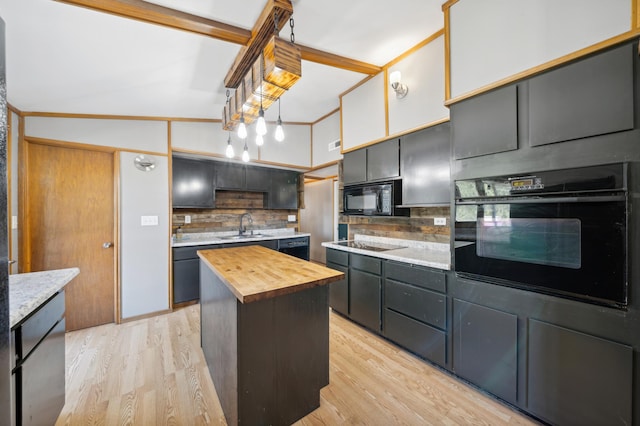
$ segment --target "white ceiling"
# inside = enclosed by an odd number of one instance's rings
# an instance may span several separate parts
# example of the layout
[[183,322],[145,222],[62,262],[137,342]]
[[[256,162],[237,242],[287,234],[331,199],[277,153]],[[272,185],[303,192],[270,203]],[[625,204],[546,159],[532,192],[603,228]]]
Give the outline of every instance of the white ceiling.
[[[219,118],[226,99],[223,80],[239,49],[238,45],[203,36],[123,18],[49,0],[0,0],[0,16],[6,22],[7,90],[9,102],[21,111],[199,118]],[[296,42],[317,49],[381,66],[387,63],[443,27],[442,0],[293,0]],[[365,75],[303,60],[302,79],[282,97],[282,119],[291,122],[313,122],[339,106],[339,95],[363,79]],[[251,30],[265,4],[265,0],[153,0],[157,4]],[[270,120],[277,118],[277,108],[271,108],[265,115]],[[290,33],[288,24],[279,35],[289,38]]]

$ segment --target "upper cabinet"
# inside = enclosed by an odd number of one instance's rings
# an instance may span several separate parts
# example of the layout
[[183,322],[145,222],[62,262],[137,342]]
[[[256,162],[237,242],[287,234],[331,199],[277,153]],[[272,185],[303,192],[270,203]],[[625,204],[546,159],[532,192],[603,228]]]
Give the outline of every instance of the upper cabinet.
[[384,73],[380,73],[341,97],[342,143],[342,151],[349,150],[375,140],[383,139],[386,135],[386,121],[384,89],[385,80]]
[[529,131],[530,145],[535,146],[634,129],[634,62],[635,48],[631,43],[621,46],[537,76],[529,80]]
[[451,106],[451,135],[454,158],[460,159],[518,149],[518,126],[517,117],[518,88],[515,84],[488,92],[455,104]]
[[531,69],[629,31],[632,20],[632,2],[624,0],[608,1],[596,0],[548,2],[537,1],[473,0],[460,0],[449,6],[450,62],[451,97],[455,98]]
[[387,179],[393,179],[400,176],[399,162],[400,150],[400,146],[399,139],[392,139],[364,148],[346,153],[344,156],[343,167],[343,183],[347,185]]
[[209,162],[211,168],[213,168],[216,172],[216,189],[231,190],[236,190],[241,191],[246,189],[246,167],[240,164],[221,162],[217,163]]
[[270,189],[268,199],[268,209],[298,209],[298,192],[297,194],[299,173],[294,171],[273,169],[269,171],[271,175],[270,184]]
[[214,189],[215,171],[212,165],[209,161],[173,157],[172,166],[172,177],[173,183],[172,202],[173,208],[211,208],[215,207],[215,193]]
[[403,136],[401,140],[401,173],[403,181],[402,190],[403,195],[401,203],[405,206],[421,206],[450,205],[450,130],[449,123],[444,123],[439,125]]

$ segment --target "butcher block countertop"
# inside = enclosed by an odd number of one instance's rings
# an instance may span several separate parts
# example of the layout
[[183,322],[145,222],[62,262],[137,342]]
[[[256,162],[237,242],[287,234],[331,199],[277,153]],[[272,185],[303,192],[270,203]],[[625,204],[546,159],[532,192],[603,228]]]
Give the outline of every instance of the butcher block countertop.
[[344,273],[260,246],[244,246],[239,247],[197,251],[198,255],[227,286],[241,303],[248,303],[280,296],[318,286],[325,285],[343,278]]

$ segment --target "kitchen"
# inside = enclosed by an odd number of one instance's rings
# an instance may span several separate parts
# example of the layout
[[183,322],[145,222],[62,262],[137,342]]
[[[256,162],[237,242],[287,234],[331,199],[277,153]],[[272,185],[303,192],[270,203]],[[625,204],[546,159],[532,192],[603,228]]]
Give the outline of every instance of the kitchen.
[[[348,226],[347,239],[367,237],[418,241],[423,244],[449,244],[452,256],[457,253],[453,238],[458,236],[457,205],[469,201],[455,195],[454,182],[494,176],[522,177],[518,174],[637,161],[636,55],[632,54],[639,27],[637,1],[563,3],[552,8],[495,1],[479,6],[468,0],[444,3],[409,2],[396,28],[420,28],[394,55],[370,60],[379,70],[345,71],[345,61],[326,55],[324,65],[304,59],[304,76],[280,102],[286,137],[282,148],[269,150],[270,138],[261,149],[250,140],[247,151],[254,165],[306,173],[309,189],[325,180],[335,182],[332,199],[341,205],[340,191],[349,175],[364,169],[347,165],[393,139],[399,144],[397,174],[403,178],[403,205],[407,203],[411,216],[375,217],[341,215],[337,221]],[[241,196],[237,189],[221,189],[222,216],[234,217],[227,222],[209,212],[170,209],[172,156],[223,161],[229,135],[238,158],[243,148],[237,137],[222,130],[217,113],[227,101],[221,84],[214,103],[185,95],[211,78],[202,62],[221,74],[213,84],[220,84],[237,50],[237,44],[223,43],[214,51],[231,59],[221,67],[212,56],[209,38],[56,2],[38,2],[35,13],[15,4],[2,5],[0,13],[7,23],[7,72],[9,112],[9,213],[18,222],[10,230],[12,273],[37,270],[37,259],[17,244],[27,238],[28,206],[20,210],[19,158],[23,146],[36,156],[38,146],[99,147],[112,157],[116,198],[116,231],[100,240],[112,252],[117,285],[110,299],[115,323],[122,323],[170,312],[173,307],[171,234],[214,231],[232,232],[243,212],[252,211],[254,228],[304,232],[313,199],[302,198],[309,206],[282,210],[268,208],[269,200]],[[548,384],[527,379],[552,361],[533,357],[531,339],[549,343],[550,336],[590,348],[594,338],[632,348],[632,362],[625,348],[622,378],[612,396],[626,421],[638,423],[638,350],[637,272],[634,262],[636,227],[633,214],[628,221],[628,300],[615,306],[585,303],[510,286],[498,286],[458,275],[454,257],[442,274],[446,275],[444,326],[434,327],[445,340],[444,361],[438,365],[519,409],[551,423],[567,423],[543,398]],[[169,49],[182,42],[197,41],[182,55],[198,56],[198,67],[182,90],[185,98],[160,99],[165,90],[149,78],[150,91],[143,84],[123,90],[116,77],[140,72],[126,67],[150,51],[132,35],[145,30]],[[431,142],[446,127],[451,136],[449,189],[444,199],[410,201],[407,177],[417,170],[400,161],[412,138]],[[458,348],[467,349],[486,362],[485,369],[495,366],[498,353],[465,343],[457,326],[464,318],[453,317],[464,309],[492,318],[504,334],[488,335],[507,345],[504,335],[516,336],[516,352],[500,371],[510,378],[494,387],[480,373],[482,366],[465,365]],[[90,84],[63,66],[51,66],[49,77],[19,78],[12,67],[21,66],[21,75],[29,76],[27,58],[47,58],[50,65],[74,46],[77,58],[94,58],[96,45],[106,49],[113,43],[123,54],[96,59],[99,67],[85,70],[82,78],[99,80],[107,89],[75,94],[77,103],[47,103],[45,82],[52,86],[67,80],[63,73],[77,76],[68,88]],[[339,52],[336,47],[318,45],[305,31],[314,25],[309,16],[324,16],[330,7],[292,2],[297,16],[292,30],[287,22],[281,38],[295,30],[299,44]],[[57,35],[55,21],[41,18],[62,13],[76,32],[46,46],[41,42]],[[348,34],[358,26],[345,15],[335,39],[347,45]],[[394,32],[376,30],[365,39],[373,46],[383,46]],[[384,4],[367,11],[378,18],[378,29],[390,23]],[[113,37],[86,47],[79,41],[95,32]],[[145,157],[153,157],[156,166],[148,173],[133,167]],[[292,95],[308,81],[316,91],[295,99]],[[330,238],[311,238],[311,246],[338,239],[331,220]],[[568,406],[595,406],[576,392]],[[279,104],[265,111],[269,122],[276,124]],[[388,80],[393,71],[402,71],[401,81],[393,88]],[[263,4],[255,6],[254,15],[240,27],[251,28]],[[386,259],[377,279],[384,280],[389,265]],[[156,104],[146,113],[137,99]],[[538,129],[554,129],[551,141]],[[606,108],[587,108],[598,98]],[[426,29],[426,15],[438,18]],[[80,272],[76,280],[91,273],[79,265]],[[573,347],[557,346],[571,357]],[[585,361],[576,374],[594,366]],[[337,139],[341,149],[326,150]],[[166,58],[155,66],[168,67]],[[418,9],[423,15],[409,19]],[[531,362],[539,370],[526,370]],[[45,244],[35,238],[30,245]],[[558,87],[570,87],[566,95]]]

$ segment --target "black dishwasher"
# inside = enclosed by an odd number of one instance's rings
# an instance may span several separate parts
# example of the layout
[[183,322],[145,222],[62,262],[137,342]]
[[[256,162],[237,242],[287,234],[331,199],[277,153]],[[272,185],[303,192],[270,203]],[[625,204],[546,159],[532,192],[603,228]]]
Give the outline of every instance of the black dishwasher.
[[278,251],[307,261],[309,260],[309,239],[308,235],[303,237],[299,237],[282,239],[278,240]]

